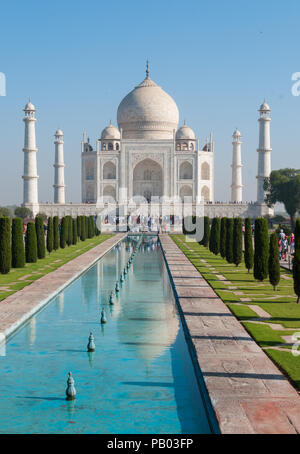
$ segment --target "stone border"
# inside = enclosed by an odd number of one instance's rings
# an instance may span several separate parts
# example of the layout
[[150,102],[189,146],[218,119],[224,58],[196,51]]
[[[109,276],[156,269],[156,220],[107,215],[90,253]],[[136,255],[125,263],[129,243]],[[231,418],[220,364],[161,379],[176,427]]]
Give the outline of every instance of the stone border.
[[185,327],[192,353],[196,358],[218,421],[221,434],[292,434],[300,433],[300,396],[287,379],[249,335],[244,328],[184,254],[168,235],[164,234],[159,236],[163,252]]
[[69,285],[83,273],[92,266],[118,243],[127,236],[127,233],[120,233],[109,238],[93,248],[37,280],[15,293],[9,296],[0,302],[0,332],[6,339],[32,316],[42,308],[54,297],[62,290]]

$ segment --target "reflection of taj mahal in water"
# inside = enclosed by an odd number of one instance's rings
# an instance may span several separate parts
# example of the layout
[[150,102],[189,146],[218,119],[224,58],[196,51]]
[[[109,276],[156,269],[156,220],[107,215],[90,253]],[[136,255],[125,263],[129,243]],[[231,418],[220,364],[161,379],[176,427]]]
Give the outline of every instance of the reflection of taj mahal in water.
[[48,215],[61,215],[96,214],[97,209],[115,201],[122,203],[142,197],[145,201],[160,202],[170,200],[187,200],[195,203],[204,201],[206,214],[210,216],[256,216],[269,213],[270,209],[264,203],[263,181],[271,172],[270,157],[270,108],[265,101],[260,108],[257,187],[257,201],[249,204],[242,202],[242,183],[241,134],[237,129],[233,135],[231,202],[214,203],[214,145],[211,134],[201,145],[191,128],[184,124],[178,128],[179,112],[175,101],[160,87],[150,79],[148,64],[146,78],[129,93],[120,103],[117,113],[118,128],[110,124],[103,130],[94,149],[84,133],[81,145],[82,175],[82,203],[65,203],[65,182],[64,178],[63,133],[59,129],[55,135],[55,148],[54,203],[38,203],[37,171],[35,133],[35,108],[30,101],[25,108],[24,183],[24,205],[32,209],[34,213],[44,212]]

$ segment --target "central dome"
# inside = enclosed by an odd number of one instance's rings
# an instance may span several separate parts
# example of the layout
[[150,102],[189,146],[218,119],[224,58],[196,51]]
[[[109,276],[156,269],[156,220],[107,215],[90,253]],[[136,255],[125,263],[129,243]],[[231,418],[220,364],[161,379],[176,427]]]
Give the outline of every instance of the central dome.
[[147,75],[143,82],[136,87],[123,99],[118,107],[117,118],[119,129],[122,129],[122,135],[123,139],[144,139],[148,140],[165,139],[173,139],[173,129],[177,130],[179,118],[179,114],[177,106],[175,102],[164,90],[151,80],[147,70]]

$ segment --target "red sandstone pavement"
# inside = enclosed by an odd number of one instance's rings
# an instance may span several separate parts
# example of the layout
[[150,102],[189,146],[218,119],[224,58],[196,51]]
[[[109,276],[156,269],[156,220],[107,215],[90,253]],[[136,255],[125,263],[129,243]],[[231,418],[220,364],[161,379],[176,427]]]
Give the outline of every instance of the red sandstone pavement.
[[101,257],[123,238],[126,236],[126,233],[121,233],[113,236],[97,246],[69,262],[52,272],[42,277],[28,286],[8,297],[0,302],[0,334],[6,337],[14,331],[50,300],[58,292],[79,276],[83,272],[97,261]]
[[168,235],[160,235],[160,240],[190,337],[192,348],[196,355],[219,425],[222,434],[293,434],[300,433],[300,397],[297,392],[285,377],[249,335],[244,328],[182,252]]

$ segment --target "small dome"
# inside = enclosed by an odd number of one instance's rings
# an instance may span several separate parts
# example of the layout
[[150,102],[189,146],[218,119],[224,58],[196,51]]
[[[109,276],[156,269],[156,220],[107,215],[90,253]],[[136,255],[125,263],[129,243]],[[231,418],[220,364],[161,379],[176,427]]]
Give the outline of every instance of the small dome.
[[36,110],[35,107],[31,102],[30,100],[26,105],[24,111],[34,111]]
[[267,104],[265,100],[264,101],[264,102],[260,107],[259,111],[269,111],[271,110],[269,105]]
[[120,132],[116,127],[111,124],[110,124],[102,131],[101,136],[101,140],[120,140]]
[[55,134],[55,136],[63,136],[63,133],[61,129],[58,129]]
[[194,132],[189,126],[185,125],[183,125],[177,130],[176,135],[176,140],[182,140],[180,139],[191,140],[195,140],[195,136]]
[[241,133],[240,132],[238,129],[236,129],[233,134],[233,137],[241,137]]

